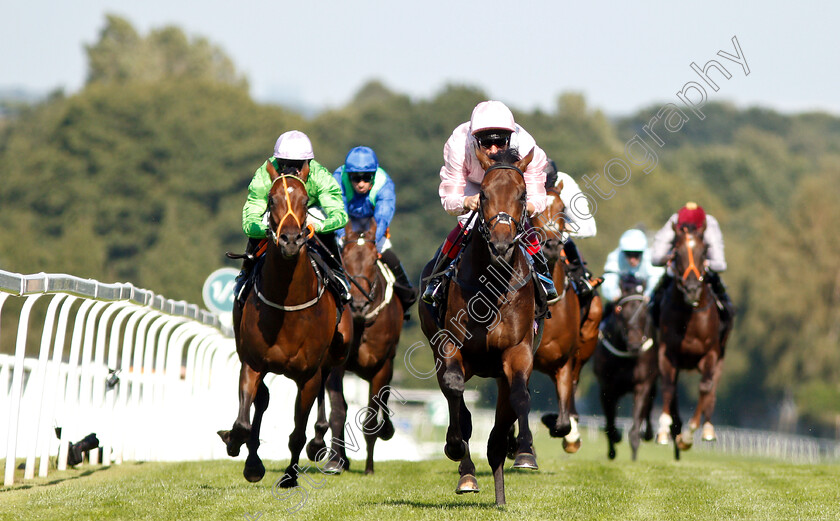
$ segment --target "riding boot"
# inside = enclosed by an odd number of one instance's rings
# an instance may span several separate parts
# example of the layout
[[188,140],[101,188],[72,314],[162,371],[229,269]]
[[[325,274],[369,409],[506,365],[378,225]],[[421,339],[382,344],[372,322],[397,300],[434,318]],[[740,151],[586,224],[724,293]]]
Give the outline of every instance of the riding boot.
[[570,239],[564,243],[564,252],[568,261],[568,274],[577,295],[581,299],[589,297],[593,292],[603,281],[603,277],[593,278],[592,274],[587,270],[586,265],[573,241]]
[[337,241],[334,233],[330,233],[316,234],[321,244],[316,243],[315,249],[330,269],[327,275],[329,285],[330,283],[342,304],[348,304],[352,299],[350,292],[350,284],[342,263]]
[[650,303],[650,311],[654,327],[654,328],[658,328],[661,308],[661,303],[665,291],[673,280],[672,276],[666,272],[662,275],[653,291]]
[[715,296],[720,314],[721,322],[728,323],[734,315],[734,307],[727,293],[726,287],[718,273],[712,270],[707,268],[706,273],[706,280],[709,284]]
[[410,307],[417,301],[417,290],[412,286],[408,277],[403,267],[395,253],[390,248],[381,253],[381,259],[391,270],[395,277],[394,291],[402,304],[404,312],[404,320],[410,320]]
[[442,266],[440,266],[440,273],[436,276],[430,279],[421,298],[425,303],[436,306],[439,305],[444,296],[443,293],[443,284],[446,273],[449,269],[453,260],[446,256],[443,256],[444,262]]
[[544,255],[540,249],[532,255],[530,257],[536,274],[546,294],[547,303],[550,304],[556,303],[560,298],[558,294]]
[[241,270],[235,279],[234,292],[233,290],[234,298],[238,298],[243,286],[248,279],[257,259],[256,255],[261,239],[249,238],[247,245],[246,243],[245,254],[246,256],[243,260]]

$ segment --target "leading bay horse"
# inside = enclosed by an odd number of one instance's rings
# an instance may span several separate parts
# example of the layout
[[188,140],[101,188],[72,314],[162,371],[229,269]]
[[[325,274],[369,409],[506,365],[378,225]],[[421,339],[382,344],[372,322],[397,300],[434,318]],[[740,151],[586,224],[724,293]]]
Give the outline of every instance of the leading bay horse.
[[[533,158],[533,150],[521,160],[513,149],[490,157],[477,148],[476,155],[485,173],[480,189],[479,208],[473,216],[476,222],[469,239],[455,262],[455,272],[446,292],[446,307],[441,320],[436,309],[423,303],[419,309],[421,326],[432,348],[439,387],[448,401],[449,421],[444,452],[450,459],[460,462],[456,493],[478,492],[475,465],[471,459],[468,443],[472,433],[471,415],[464,402],[465,383],[473,376],[496,378],[498,388],[495,421],[488,440],[487,458],[493,474],[496,504],[505,504],[503,465],[507,449],[508,431],[515,421],[519,422],[518,454],[513,467],[537,469],[536,457],[531,453],[532,436],[528,423],[530,400],[528,385],[533,366],[533,351],[535,347],[535,285],[528,259],[521,246],[525,233],[526,207],[526,190],[523,172]],[[424,268],[422,281],[429,280],[436,258]]]
[[646,281],[637,279],[632,275],[624,275],[619,282],[621,294],[617,301],[607,305],[607,317],[602,324],[598,345],[593,358],[594,372],[599,382],[601,402],[605,417],[609,460],[616,457],[615,444],[621,440],[621,434],[615,423],[618,401],[624,394],[633,393],[633,421],[629,436],[633,460],[637,460],[637,454],[641,439],[641,423],[646,420],[645,441],[653,440],[653,429],[650,417],[651,410],[656,391],[656,380],[659,373],[658,368],[657,351],[653,346],[653,325],[648,312],[648,298],[644,293]]
[[[310,169],[306,162],[300,170],[289,167],[278,173],[269,162],[268,169],[272,185],[268,196],[269,232],[268,246],[251,291],[242,305],[236,301],[232,312],[236,346],[241,363],[239,390],[239,411],[231,431],[218,431],[230,456],[237,456],[243,443],[247,445],[248,453],[243,474],[248,481],[257,482],[265,475],[265,468],[257,453],[262,416],[269,403],[269,391],[263,380],[269,372],[283,375],[297,383],[298,391],[294,406],[294,428],[289,438],[291,460],[279,485],[285,488],[297,486],[299,455],[305,444],[305,428],[311,408],[321,385],[321,366],[331,360],[334,364],[343,361],[352,335],[352,323],[347,312],[339,319],[336,299],[331,291],[325,291],[325,283],[307,254],[307,240],[313,232],[304,227],[308,197],[305,184]],[[252,403],[254,407],[253,423],[249,417]]]
[[[325,385],[330,397],[331,413],[327,424],[323,399],[319,396],[318,417],[315,428],[315,438],[307,445],[307,455],[314,461],[318,453],[325,447],[324,436],[328,428],[332,431],[333,441],[329,459],[324,466],[324,472],[338,473],[350,467],[345,448],[345,427],[347,407],[343,392],[343,377],[346,371],[351,371],[369,383],[369,399],[366,416],[359,426],[363,432],[367,447],[366,475],[374,472],[374,446],[377,439],[389,440],[395,432],[387,402],[391,392],[390,384],[393,374],[394,360],[402,328],[403,314],[402,304],[394,293],[394,277],[387,266],[380,260],[375,241],[377,224],[371,219],[367,231],[354,231],[351,224],[346,225],[342,257],[345,265],[345,271],[352,281],[350,310],[354,325],[352,346],[344,364],[331,369]],[[355,440],[350,447],[356,447]]]
[[[658,339],[658,363],[661,376],[663,407],[657,438],[658,443],[667,444],[669,431],[675,445],[675,458],[679,460],[680,450],[688,450],[692,446],[694,433],[699,427],[703,415],[706,421],[703,427],[702,438],[706,441],[714,441],[716,437],[711,419],[715,403],[715,394],[723,365],[724,347],[729,330],[720,331],[720,318],[715,299],[709,286],[704,280],[706,249],[703,239],[705,225],[696,230],[692,225],[678,226],[674,224],[675,237],[673,255],[670,266],[675,275],[674,280],[664,292],[659,320]],[[676,387],[678,373],[681,369],[698,370],[701,375],[698,404],[686,431],[682,431],[682,422],[679,416]]]
[[581,304],[566,272],[567,266],[564,250],[566,223],[565,213],[566,208],[560,196],[563,186],[562,181],[556,186],[545,189],[548,199],[547,210],[533,220],[534,230],[538,233],[555,285],[560,290],[560,299],[549,307],[551,315],[546,321],[541,343],[534,357],[534,368],[552,378],[555,387],[558,403],[558,414],[544,414],[541,421],[547,426],[552,437],[563,437],[563,449],[568,453],[575,453],[580,447],[580,435],[577,428],[578,415],[574,397],[582,368],[595,351],[602,312],[600,296],[594,295],[583,318]]

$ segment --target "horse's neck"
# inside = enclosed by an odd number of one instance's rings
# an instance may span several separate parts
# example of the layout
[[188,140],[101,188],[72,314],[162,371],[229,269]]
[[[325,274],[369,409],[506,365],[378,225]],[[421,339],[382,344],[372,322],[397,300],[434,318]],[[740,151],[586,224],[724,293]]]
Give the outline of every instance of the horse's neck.
[[554,279],[555,280],[563,280],[566,274],[565,263],[559,258],[554,260],[549,260],[548,265],[549,271]]
[[[262,292],[268,296],[279,295],[287,297],[300,292],[312,292],[307,289],[311,287],[317,291],[317,277],[308,257],[306,246],[303,246],[297,255],[287,259],[282,256],[277,248],[269,247],[262,270]],[[292,292],[293,283],[301,289]]]
[[471,242],[465,247],[459,268],[460,276],[463,280],[486,286],[490,284],[497,288],[501,282],[506,282],[511,287],[515,287],[521,281],[529,276],[526,258],[519,245],[514,245],[515,249],[511,263],[495,262],[491,255],[489,246],[480,234],[476,234]]

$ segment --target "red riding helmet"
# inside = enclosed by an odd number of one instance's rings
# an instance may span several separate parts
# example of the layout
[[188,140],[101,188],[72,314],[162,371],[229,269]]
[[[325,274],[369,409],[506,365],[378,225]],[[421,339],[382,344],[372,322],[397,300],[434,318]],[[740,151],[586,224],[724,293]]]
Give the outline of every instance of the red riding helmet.
[[685,206],[679,210],[677,220],[677,226],[691,225],[698,229],[705,225],[706,221],[706,214],[702,207],[693,202],[687,202]]

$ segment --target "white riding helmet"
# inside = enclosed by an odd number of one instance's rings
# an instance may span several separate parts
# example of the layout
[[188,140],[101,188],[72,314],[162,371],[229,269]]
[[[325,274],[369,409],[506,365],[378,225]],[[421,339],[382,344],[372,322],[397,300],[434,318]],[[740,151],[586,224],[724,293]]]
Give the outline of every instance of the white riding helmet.
[[274,149],[273,157],[282,159],[295,160],[299,160],[314,159],[314,154],[311,142],[307,136],[303,132],[296,130],[292,130],[284,133],[277,139]]
[[509,108],[503,103],[499,101],[492,100],[479,103],[474,109],[471,116],[470,134],[474,134],[480,131],[488,129],[504,129],[514,133],[516,129],[513,115]]
[[630,229],[625,231],[621,237],[619,243],[619,249],[623,252],[644,252],[647,248],[647,238],[644,232],[638,229]]

